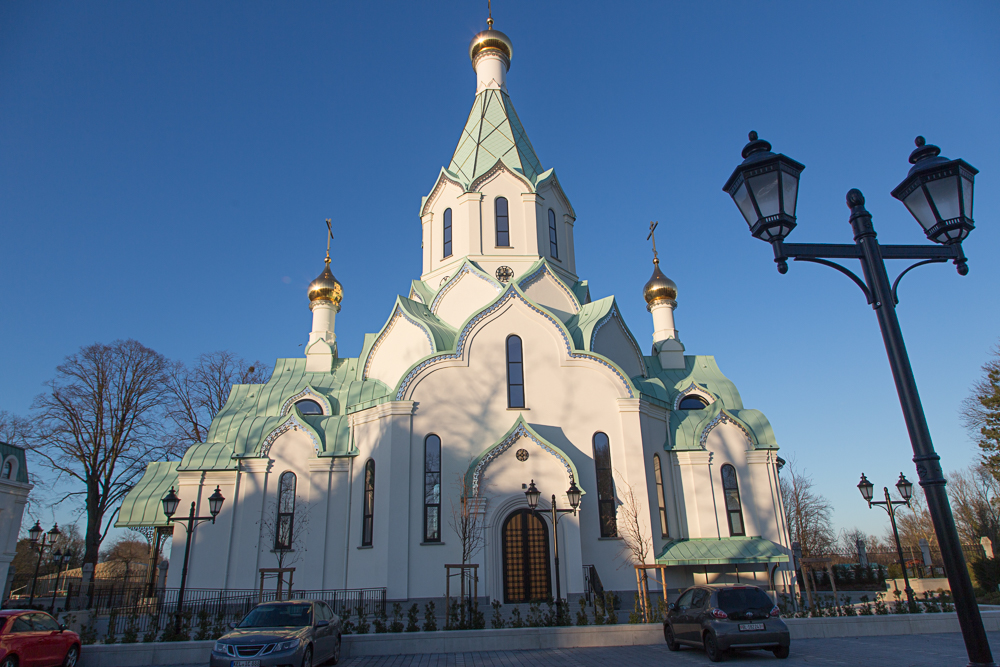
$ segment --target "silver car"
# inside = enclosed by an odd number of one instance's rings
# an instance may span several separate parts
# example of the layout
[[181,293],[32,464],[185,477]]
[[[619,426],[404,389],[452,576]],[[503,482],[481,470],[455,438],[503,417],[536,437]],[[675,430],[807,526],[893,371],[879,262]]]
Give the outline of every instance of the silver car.
[[676,602],[669,604],[663,627],[664,635],[668,649],[676,652],[682,644],[704,648],[710,660],[718,663],[729,650],[764,649],[772,651],[777,658],[788,658],[790,639],[788,627],[779,617],[779,609],[765,592],[756,586],[736,585],[706,585],[692,587],[683,592]]
[[210,667],[309,667],[326,663],[337,664],[341,655],[342,632],[341,621],[326,603],[320,601],[297,600],[264,603],[257,606],[227,633],[217,640],[210,659]]

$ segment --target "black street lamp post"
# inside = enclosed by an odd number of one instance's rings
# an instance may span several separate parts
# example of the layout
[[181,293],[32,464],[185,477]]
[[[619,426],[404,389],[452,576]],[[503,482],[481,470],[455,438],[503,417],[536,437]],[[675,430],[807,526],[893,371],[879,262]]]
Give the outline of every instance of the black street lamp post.
[[[855,244],[784,244],[784,239],[795,226],[798,181],[803,165],[783,155],[771,153],[771,145],[752,132],[742,152],[743,160],[724,186],[744,216],[754,237],[771,243],[779,273],[788,272],[787,258],[821,264],[836,269],[853,280],[876,312],[910,439],[920,485],[924,489],[971,665],[994,665],[948,499],[940,459],[934,449],[895,310],[899,280],[910,270],[924,264],[953,261],[960,276],[969,273],[961,242],[974,227],[972,216],[974,175],[979,172],[965,161],[940,158],[940,149],[918,137],[909,161],[913,165],[904,181],[892,191],[922,226],[928,238],[939,245],[880,245],[861,191],[853,189],[846,194]],[[889,284],[884,259],[918,260]],[[864,280],[835,262],[830,259],[858,259],[862,263]]]
[[[571,481],[571,485],[567,491],[567,496],[572,509],[557,509],[555,494],[551,495],[551,518],[553,526],[554,560],[556,591],[556,599],[557,607],[561,599],[561,591],[559,569],[558,535],[557,531],[558,519],[562,514],[569,513],[576,515],[580,503],[581,493],[580,489],[576,486],[575,481]],[[532,479],[525,493],[528,506],[536,515],[540,515],[537,511],[538,500],[541,494],[536,487]]]
[[899,562],[902,569],[908,604],[912,609],[915,602],[913,592],[908,578],[907,569],[900,542],[895,518],[896,506],[903,505],[909,507],[912,494],[912,485],[901,472],[896,487],[903,500],[898,501],[892,500],[888,488],[884,487],[885,501],[873,501],[874,486],[863,473],[860,481],[857,486],[870,508],[874,505],[882,506],[888,513],[893,531]]
[[220,512],[224,499],[218,485],[216,489],[208,499],[210,512],[210,516],[204,517],[195,516],[196,503],[192,501],[190,507],[189,515],[185,517],[173,517],[176,511],[180,501],[173,487],[162,500],[164,513],[169,521],[185,524],[186,532],[186,540],[180,585],[176,609],[174,630],[175,634],[180,634],[182,617],[182,607],[185,590],[192,533],[196,526],[206,521],[210,521],[214,524],[217,516]]
[[34,576],[32,583],[32,589],[29,601],[29,607],[32,606],[35,597],[40,566],[45,551],[54,547],[56,540],[61,534],[56,523],[48,533],[44,533],[38,520],[36,523],[29,531],[29,539],[31,547],[37,550],[38,554]]

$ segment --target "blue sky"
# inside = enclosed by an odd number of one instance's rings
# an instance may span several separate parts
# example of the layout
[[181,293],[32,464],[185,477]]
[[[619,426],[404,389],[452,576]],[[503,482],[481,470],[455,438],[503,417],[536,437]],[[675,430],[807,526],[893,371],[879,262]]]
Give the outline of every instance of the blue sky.
[[[925,243],[918,225],[888,193],[904,177],[916,134],[979,168],[974,212],[978,227],[965,244],[971,271],[962,279],[951,265],[922,267],[901,283],[899,314],[936,446],[947,470],[967,466],[977,454],[956,413],[999,334],[1000,234],[999,4],[992,2],[535,3],[499,0],[494,7],[496,27],[510,35],[515,48],[507,85],[544,168],[554,167],[575,208],[578,270],[597,298],[614,294],[639,342],[646,348],[652,329],[640,292],[651,271],[647,223],[657,219],[663,270],[679,284],[677,324],[689,353],[714,354],[749,406],[768,414],[785,456],[794,456],[834,505],[837,524],[883,533],[884,513],[867,510],[854,487],[862,470],[878,485],[892,484],[901,469],[914,479],[910,448],[874,314],[849,280],[822,266],[795,264],[781,277],[766,245],[750,237],[734,204],[722,190],[751,129],[804,165],[794,242],[851,242],[845,193],[854,186],[864,191],[882,243]],[[364,333],[380,329],[394,300],[420,272],[419,203],[450,158],[474,98],[475,79],[467,55],[469,38],[485,27],[485,2],[429,3],[2,3],[0,12],[0,408],[24,414],[57,364],[84,344],[131,336],[171,357],[190,361],[201,352],[228,348],[250,359],[298,356],[311,324],[304,289],[322,267],[325,217],[335,220],[334,271],[346,290],[336,329],[342,355],[357,355]]]

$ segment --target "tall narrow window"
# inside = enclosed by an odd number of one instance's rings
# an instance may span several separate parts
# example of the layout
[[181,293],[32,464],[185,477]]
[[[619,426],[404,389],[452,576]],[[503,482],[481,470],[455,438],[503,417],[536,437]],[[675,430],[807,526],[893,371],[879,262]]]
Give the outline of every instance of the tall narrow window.
[[552,257],[558,259],[558,247],[556,225],[556,217],[555,213],[551,208],[548,211],[549,230],[550,242],[550,253]]
[[661,530],[661,537],[666,538],[669,536],[667,520],[660,458],[658,454],[654,454],[653,461],[654,473]]
[[4,479],[11,479],[13,470],[13,463],[9,460],[3,464],[2,475],[0,475]]
[[504,197],[498,197],[495,201],[496,242],[497,247],[510,247],[509,228],[508,203]]
[[722,481],[729,527],[731,536],[745,536],[745,531],[737,477],[735,468],[730,464],[725,464],[721,468]]
[[443,257],[450,257],[452,254],[452,209],[449,208],[445,210],[443,217]]
[[508,408],[525,408],[522,344],[519,336],[512,335],[507,338],[507,368],[508,402]]
[[277,509],[277,521],[274,547],[276,551],[288,550],[292,549],[293,537],[296,485],[296,477],[294,473],[287,471],[280,476],[279,481]]
[[594,458],[596,471],[598,495],[600,528],[602,537],[617,537],[615,492],[610,452],[610,443],[607,435],[602,432],[596,432],[593,437]]
[[369,459],[365,464],[364,475],[364,496],[363,511],[362,534],[362,546],[371,546],[373,535],[373,518],[375,486],[375,464],[373,459]]
[[424,542],[439,542],[441,538],[440,527],[441,463],[441,441],[438,435],[433,434],[426,436],[425,443],[424,515]]

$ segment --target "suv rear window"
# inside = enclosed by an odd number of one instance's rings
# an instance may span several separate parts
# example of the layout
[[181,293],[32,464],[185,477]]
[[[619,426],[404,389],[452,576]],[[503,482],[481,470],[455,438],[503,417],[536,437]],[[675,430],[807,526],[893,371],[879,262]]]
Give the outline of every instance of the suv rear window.
[[768,612],[774,605],[773,601],[761,590],[755,587],[741,588],[722,590],[717,593],[718,607],[728,615],[739,614],[752,610]]

